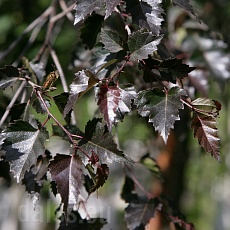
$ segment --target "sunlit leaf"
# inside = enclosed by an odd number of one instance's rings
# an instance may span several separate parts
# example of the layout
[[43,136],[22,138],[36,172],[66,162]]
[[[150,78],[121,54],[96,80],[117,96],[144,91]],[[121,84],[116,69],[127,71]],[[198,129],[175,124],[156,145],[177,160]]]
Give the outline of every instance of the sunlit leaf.
[[42,127],[37,129],[30,125],[28,122],[20,120],[12,124],[1,134],[7,139],[4,141],[11,144],[7,146],[6,156],[10,162],[10,168],[16,178],[18,183],[22,180],[26,171],[30,170],[31,166],[36,164],[37,158],[45,152],[45,148],[44,146],[45,142],[48,138],[48,132]]
[[109,17],[113,11],[116,6],[122,1],[120,0],[105,0],[106,4],[106,12],[105,19]]
[[[112,163],[114,161],[121,163],[122,162],[130,164],[132,164],[132,160],[127,157],[122,151],[118,150],[116,143],[114,142],[113,135],[109,133],[105,126],[101,123],[101,119],[92,119],[94,120],[88,122],[85,129],[85,136],[83,140],[78,143],[80,144],[82,149],[90,156],[92,155],[92,151],[97,154],[99,158],[100,164]],[[90,160],[84,156],[86,155],[82,154],[81,155],[82,159],[85,165],[89,164],[88,160]],[[79,153],[80,155],[80,150]]]
[[75,74],[76,77],[75,78],[73,82],[71,83],[70,88],[70,93],[67,104],[66,105],[64,109],[63,116],[65,117],[73,107],[78,98],[94,86],[98,81],[98,80],[93,73],[89,70],[82,70]]
[[52,180],[56,182],[57,186],[57,190],[60,194],[62,199],[62,202],[64,205],[63,209],[67,217],[68,214],[72,209],[75,204],[77,204],[78,200],[78,196],[80,193],[79,189],[80,190],[82,186],[82,164],[81,160],[79,156],[70,156],[57,154],[54,159],[54,160],[50,162],[49,167],[51,175]]
[[114,125],[120,120],[122,120],[124,114],[130,112],[131,105],[131,101],[136,98],[136,93],[134,87],[127,88],[123,90],[117,86],[109,86],[106,84],[100,84],[98,88],[96,88],[96,94],[97,102],[99,106],[100,110],[103,115],[109,129],[110,132],[111,130],[113,125]]
[[198,138],[199,143],[204,149],[220,162],[220,149],[219,142],[220,140],[218,136],[218,130],[216,126],[217,125],[216,116],[218,116],[221,107],[220,103],[214,100],[212,100],[208,98],[198,98],[192,102],[191,103],[193,107],[193,118],[191,126],[194,130],[194,137]]
[[148,55],[152,55],[154,51],[158,50],[157,49],[157,46],[160,42],[162,38],[162,36],[153,36],[153,34],[149,32],[145,32],[141,30],[139,30],[131,34],[128,40],[128,46],[130,50],[131,54],[131,60],[135,60],[139,59],[139,60],[148,58]]
[[151,31],[155,35],[159,35],[161,28],[161,22],[163,21],[163,17],[160,15],[164,12],[160,5],[163,2],[160,0],[157,1],[153,0],[146,0],[142,1],[136,0],[126,0],[126,8],[127,12],[131,14],[133,19],[134,23],[138,24],[140,28],[146,28]]
[[102,5],[103,7],[104,1],[100,0],[99,0],[78,0],[74,8],[75,12],[75,17],[74,24],[76,24],[82,20],[84,20],[85,19],[87,15],[91,15],[93,11],[100,9],[101,9]]
[[154,127],[160,134],[163,138],[166,144],[168,137],[171,128],[174,128],[174,124],[176,120],[180,120],[179,115],[179,109],[185,108],[180,100],[181,95],[186,95],[186,91],[183,90],[178,87],[173,87],[166,93],[157,88],[150,90],[140,91],[136,101],[138,112],[142,117],[149,117],[149,122],[152,122]]

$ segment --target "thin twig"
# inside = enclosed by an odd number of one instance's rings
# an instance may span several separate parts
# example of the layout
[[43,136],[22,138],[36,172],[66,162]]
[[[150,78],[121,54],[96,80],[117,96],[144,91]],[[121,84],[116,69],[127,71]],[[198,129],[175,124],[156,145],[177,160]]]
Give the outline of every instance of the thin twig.
[[52,7],[51,6],[49,7],[36,19],[31,23],[17,39],[12,43],[11,44],[8,48],[8,49],[0,53],[0,61],[4,59],[15,47],[22,39],[25,35],[35,28],[37,25],[41,23],[41,19],[42,20],[49,16],[52,11]]
[[19,62],[19,61],[24,55],[30,47],[34,42],[37,37],[37,36],[41,29],[44,25],[46,21],[46,18],[45,18],[43,19],[42,19],[41,23],[36,26],[31,34],[31,35],[26,45],[15,61],[14,61],[12,65],[15,66],[17,66]]
[[56,0],[53,0],[51,6],[50,5],[51,9],[51,10],[48,26],[46,33],[46,36],[43,44],[35,58],[36,61],[40,61],[41,58],[46,49],[49,47],[50,43],[51,34],[53,30],[54,24],[51,20],[55,15],[56,13],[56,9],[55,4],[56,6]]
[[[68,13],[73,10],[73,9],[75,5],[75,3],[73,4],[67,8],[66,8],[60,13],[51,18],[51,21],[49,22],[54,23],[61,18],[65,16],[67,16]],[[70,14],[71,16],[71,20],[72,22],[74,18],[73,18],[72,14]]]
[[50,52],[52,58],[58,71],[60,75],[61,82],[63,87],[64,92],[68,92],[68,87],[65,76],[60,63],[55,51],[56,50],[51,49]]
[[66,12],[66,16],[72,23],[74,21],[74,17],[73,16],[69,11],[68,9],[71,7],[72,9],[72,11],[75,5],[75,3],[73,4],[69,7],[67,6],[65,1],[63,0],[59,0],[59,4],[61,8],[63,11],[64,12]]
[[19,87],[18,88],[16,92],[10,102],[5,111],[5,112],[2,117],[0,121],[0,127],[2,126],[6,119],[9,114],[10,111],[12,107],[17,100],[19,96],[24,88],[25,84],[26,86],[26,81],[23,81]]

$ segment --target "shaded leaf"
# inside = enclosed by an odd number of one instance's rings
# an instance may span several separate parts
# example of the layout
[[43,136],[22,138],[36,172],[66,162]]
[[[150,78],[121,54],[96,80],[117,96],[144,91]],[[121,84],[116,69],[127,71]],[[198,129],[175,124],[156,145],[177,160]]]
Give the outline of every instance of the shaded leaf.
[[107,30],[103,29],[101,31],[101,40],[104,45],[104,48],[109,50],[110,52],[115,53],[120,51],[123,50],[123,46],[124,46],[122,38],[115,32],[111,30]]
[[[47,112],[46,108],[40,98],[36,98],[36,99],[33,103],[33,107],[34,107],[37,113],[46,114]],[[49,108],[51,105],[49,101],[43,98],[44,101],[47,107]]]
[[137,193],[133,190],[135,189],[135,185],[133,181],[130,177],[126,176],[125,179],[125,180],[122,190],[121,194],[121,198],[127,203],[129,203],[135,200],[139,200],[138,199]]
[[67,216],[69,212],[77,202],[78,200],[78,196],[80,193],[79,189],[80,190],[82,186],[82,170],[81,166],[82,166],[81,160],[79,156],[70,156],[57,154],[54,159],[54,160],[50,162],[49,167],[51,175],[52,180],[56,182],[57,186],[58,193],[61,195],[62,202],[64,205],[63,210],[66,216]]
[[154,35],[159,35],[161,27],[161,23],[163,19],[161,15],[164,12],[160,5],[163,2],[160,0],[157,1],[153,0],[147,0],[143,1],[133,0],[126,0],[126,9],[127,13],[130,13],[132,17],[134,23],[138,24],[140,28],[147,28],[147,29],[152,31]]
[[104,20],[103,16],[96,14],[91,15],[93,16],[88,17],[85,21],[84,26],[81,30],[81,36],[80,36],[82,40],[83,44],[87,45],[91,50],[94,46],[97,40],[97,36],[101,29],[102,25],[102,24]]
[[0,68],[0,88],[4,89],[8,87],[12,84],[17,80],[19,76],[19,72],[17,68],[13,66],[5,66],[4,68]]
[[176,120],[180,120],[179,113],[178,109],[183,109],[184,107],[182,102],[180,100],[181,95],[187,95],[185,90],[183,90],[178,87],[173,87],[166,93],[156,88],[152,90],[140,91],[136,101],[138,113],[143,117],[149,117],[149,122],[152,122],[154,127],[156,131],[158,131],[163,138],[166,144],[168,137],[171,128],[174,128],[174,124]]
[[107,223],[106,219],[100,218],[82,219],[80,215],[77,211],[71,211],[68,217],[68,221],[66,221],[66,219],[64,215],[63,215],[59,218],[61,221],[60,225],[58,229],[59,230],[98,230],[102,229],[105,224]]
[[36,164],[37,159],[40,155],[44,154],[45,149],[44,145],[48,137],[48,133],[44,127],[37,129],[30,125],[28,122],[19,120],[12,124],[5,130],[4,130],[2,134],[5,139],[6,137],[6,142],[10,143],[7,148],[6,155],[10,162],[10,168],[17,180],[18,184],[24,176],[26,171],[30,170],[31,166]]
[[221,108],[221,107],[220,103],[214,100],[212,100],[208,98],[198,98],[192,102],[191,103],[193,107],[193,118],[191,126],[194,130],[194,137],[198,138],[199,144],[209,153],[220,162],[220,153],[219,148],[220,150],[219,142],[220,140],[218,136],[218,131],[216,126],[217,122],[216,119],[216,115],[217,117]]
[[[90,156],[92,155],[92,150],[96,153],[99,158],[100,162],[100,164],[111,163],[114,161],[118,162],[122,162],[131,164],[132,160],[127,157],[123,152],[117,149],[117,146],[113,139],[113,134],[109,133],[105,126],[101,123],[101,119],[92,119],[94,120],[88,122],[85,129],[85,135],[84,139],[79,142],[79,144],[84,151]],[[85,165],[89,164],[88,163],[88,159],[84,155],[79,152]]]
[[21,117],[24,112],[26,108],[27,103],[21,103],[19,104],[14,104],[14,105],[11,109],[9,113],[10,118],[11,116],[11,121],[17,120]]
[[96,89],[95,88],[96,92],[97,103],[99,106],[101,113],[102,113],[108,127],[109,131],[111,131],[113,125],[114,125],[120,120],[122,120],[124,114],[130,112],[131,106],[131,101],[136,98],[136,93],[134,87],[127,88],[123,90],[117,86],[110,86],[106,84],[100,84]]
[[139,199],[134,202],[130,202],[128,206],[125,210],[125,220],[127,224],[128,229],[130,230],[134,230],[139,228],[141,229],[145,229],[146,226],[149,222],[151,218],[155,216],[156,212],[157,208],[158,209],[159,201],[157,198],[147,199],[142,198],[144,199]]
[[139,30],[131,34],[128,39],[128,46],[130,50],[131,54],[130,58],[132,59],[130,60],[135,60],[139,59],[139,60],[148,58],[148,55],[152,55],[154,51],[158,50],[157,49],[157,46],[160,42],[162,38],[162,36],[153,36],[153,34],[149,32],[145,32],[141,30]]
[[82,20],[84,20],[85,19],[87,15],[91,15],[93,11],[100,9],[101,9],[102,5],[103,7],[104,1],[100,0],[78,0],[75,5],[74,10],[76,11],[75,16],[74,24],[76,24]]
[[178,79],[181,79],[188,76],[188,73],[195,69],[194,67],[189,67],[191,66],[182,63],[182,59],[172,58],[173,59],[169,59],[165,60],[159,64],[159,70],[163,79],[164,80],[174,82]]
[[[54,100],[56,105],[61,113],[63,114],[64,112],[65,107],[67,103],[69,97],[69,93],[64,92],[60,94],[53,97],[53,101]],[[70,111],[66,114],[64,118],[67,123],[69,124],[71,120],[71,108]]]
[[93,73],[89,70],[82,70],[75,74],[76,77],[75,78],[73,82],[71,83],[70,88],[70,93],[67,104],[66,105],[63,112],[63,116],[65,117],[73,107],[77,99],[86,92],[94,86],[98,81],[98,80]]
[[116,6],[122,1],[120,0],[105,0],[106,2],[106,12],[105,19],[109,17],[113,11]]
[[96,190],[104,185],[108,177],[109,173],[109,166],[108,168],[107,164],[100,164],[102,165],[98,165],[97,168],[96,174],[94,178],[93,177],[94,184],[91,188],[91,189],[90,193],[91,192],[97,191]]

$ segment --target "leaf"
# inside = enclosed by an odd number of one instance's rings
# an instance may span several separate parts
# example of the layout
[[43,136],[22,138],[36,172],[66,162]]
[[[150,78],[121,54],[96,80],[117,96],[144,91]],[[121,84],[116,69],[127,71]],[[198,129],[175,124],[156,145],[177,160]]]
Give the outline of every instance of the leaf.
[[218,116],[221,107],[220,103],[214,100],[212,100],[208,98],[198,98],[192,102],[190,103],[193,107],[193,118],[191,126],[194,130],[194,137],[198,138],[199,143],[205,150],[205,151],[209,153],[216,159],[220,162],[221,161],[220,157],[220,153],[219,148],[220,150],[219,142],[220,140],[218,136],[218,131],[216,127],[217,122],[215,117]]
[[[34,107],[37,113],[46,114],[47,112],[46,108],[40,98],[37,98],[33,103],[33,107]],[[49,101],[43,98],[44,101],[47,107],[49,108],[51,105]]]
[[84,26],[81,30],[81,34],[80,36],[82,40],[83,44],[87,45],[90,49],[94,49],[93,48],[97,40],[97,36],[101,29],[104,19],[101,15],[95,14],[91,15],[93,16],[88,17],[85,21]]
[[39,156],[44,154],[45,150],[44,144],[48,138],[48,133],[44,127],[37,129],[30,125],[28,122],[19,120],[9,126],[6,130],[2,132],[3,137],[6,138],[5,142],[11,142],[7,149],[6,156],[10,162],[10,168],[16,178],[18,184],[24,176],[25,172],[30,170],[31,166],[36,165],[37,159]]
[[106,2],[106,12],[105,19],[109,17],[113,11],[116,6],[122,1],[120,0],[105,0]]
[[[88,122],[85,129],[85,134],[84,139],[79,142],[79,144],[84,151],[90,156],[92,155],[92,150],[99,157],[100,163],[101,164],[111,163],[114,161],[121,163],[122,162],[132,164],[132,160],[127,157],[123,152],[117,149],[117,145],[115,143],[113,139],[113,134],[109,133],[105,126],[101,123],[101,119],[92,119],[94,120]],[[81,155],[83,163],[86,165],[88,164],[88,158],[86,158],[84,154],[78,153],[81,154]]]
[[[64,92],[60,94],[53,97],[53,101],[54,100],[56,105],[61,113],[63,114],[64,112],[65,107],[67,103],[69,97],[69,93]],[[71,112],[70,114],[71,109],[65,116],[65,118],[64,118],[67,123],[69,124],[71,120]]]
[[103,29],[101,31],[101,40],[104,45],[104,48],[109,50],[110,52],[115,53],[120,51],[123,50],[124,43],[121,37],[115,32],[111,30],[107,30]]
[[148,55],[152,55],[154,51],[158,50],[157,49],[157,46],[160,42],[162,38],[162,36],[153,36],[153,34],[149,32],[145,32],[141,30],[138,30],[130,35],[128,39],[128,46],[130,50],[131,54],[130,59],[134,61],[135,60],[147,59],[148,57]]
[[178,6],[187,11],[191,13],[195,16],[196,16],[192,6],[191,7],[190,0],[172,0],[172,3],[177,6]]
[[50,162],[49,167],[51,175],[52,180],[56,182],[57,186],[58,193],[60,193],[62,201],[64,205],[63,210],[66,216],[68,216],[68,214],[75,204],[77,204],[78,198],[79,193],[80,195],[80,190],[82,186],[82,163],[80,157],[75,155],[71,156],[70,156],[58,154],[54,157],[54,160]]
[[13,66],[5,66],[4,68],[0,68],[0,88],[4,89],[8,87],[17,80],[19,76],[19,72],[17,68]]
[[188,65],[182,63],[182,59],[172,58],[173,59],[168,59],[161,62],[159,66],[159,70],[163,79],[167,81],[175,82],[177,79],[181,79],[188,76],[188,73],[194,70],[195,68],[196,67],[191,67]]
[[147,0],[143,1],[133,0],[126,0],[126,9],[127,13],[130,13],[132,17],[134,23],[138,24],[141,29],[146,28],[149,30],[151,30],[154,35],[159,35],[161,27],[161,23],[163,19],[161,15],[164,12],[160,5],[163,2],[160,0],[157,1],[153,0]]
[[121,198],[127,203],[129,203],[135,200],[138,200],[138,197],[136,192],[134,192],[135,187],[134,182],[130,177],[126,176],[125,179],[125,180],[122,190],[121,194]]
[[64,109],[63,116],[65,117],[73,107],[78,98],[94,86],[98,81],[98,80],[95,76],[91,71],[86,69],[78,72],[74,75],[76,76],[73,82],[71,83],[70,88],[70,93],[67,104],[66,105]]
[[103,115],[109,130],[110,132],[111,130],[113,125],[114,125],[120,120],[122,120],[124,114],[130,112],[131,106],[131,101],[136,98],[136,93],[133,87],[128,88],[124,89],[124,90],[115,85],[116,86],[109,86],[106,84],[100,84],[98,88],[94,89],[96,90],[96,95],[97,103],[101,112]]
[[43,82],[44,78],[45,74],[46,76],[46,71],[45,71],[43,63],[39,62],[29,62],[29,64],[33,71],[40,83]]
[[98,230],[102,229],[105,224],[107,223],[105,218],[96,218],[86,219],[82,219],[80,215],[77,211],[71,211],[68,218],[69,221],[67,223],[64,215],[63,215],[59,218],[61,221],[60,225],[58,229],[59,230]]
[[107,164],[100,164],[102,165],[98,165],[97,168],[96,174],[94,178],[93,179],[94,185],[92,186],[90,191],[91,193],[95,191],[99,188],[103,186],[105,183],[108,177],[109,173],[109,166],[108,168]]
[[149,117],[149,122],[152,122],[154,127],[156,131],[159,131],[166,144],[168,137],[171,128],[174,128],[174,123],[176,120],[180,120],[179,113],[178,109],[184,109],[183,103],[179,100],[182,95],[187,95],[185,90],[183,90],[178,87],[172,87],[169,91],[165,93],[159,89],[156,88],[152,90],[140,91],[136,100],[137,108],[139,114],[143,117]]
[[104,3],[104,1],[100,0],[78,0],[75,5],[74,10],[76,11],[75,16],[74,25],[81,21],[85,19],[87,15],[91,15],[93,11],[98,10],[96,9],[101,9]]
[[146,199],[139,199],[134,202],[130,202],[128,206],[125,210],[125,221],[127,222],[127,226],[129,230],[141,229],[145,229],[146,226],[149,222],[151,218],[155,216],[156,212],[157,208],[158,210],[159,201],[157,198],[153,198],[148,200]]

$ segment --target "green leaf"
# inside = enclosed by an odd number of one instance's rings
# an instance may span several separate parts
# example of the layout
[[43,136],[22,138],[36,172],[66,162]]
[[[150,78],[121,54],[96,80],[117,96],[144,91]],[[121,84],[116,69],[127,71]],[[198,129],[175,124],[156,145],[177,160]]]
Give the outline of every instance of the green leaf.
[[13,66],[5,66],[4,68],[0,68],[0,88],[4,89],[8,87],[14,83],[18,78],[19,77],[19,73],[17,68]]
[[68,216],[69,212],[73,209],[73,206],[77,204],[78,200],[78,197],[80,193],[79,189],[80,190],[82,186],[82,163],[80,157],[75,155],[71,156],[70,156],[58,154],[54,157],[54,160],[50,162],[49,167],[51,175],[52,180],[56,182],[57,188],[58,193],[60,193],[62,201],[64,205],[63,209],[66,216]]
[[[101,123],[101,119],[92,119],[94,120],[88,122],[85,129],[85,135],[84,139],[79,142],[79,144],[84,151],[90,156],[92,156],[93,151],[99,158],[100,164],[112,163],[114,161],[121,163],[122,162],[126,163],[131,164],[133,163],[131,159],[126,156],[123,152],[117,149],[117,146],[113,138],[114,138],[112,134],[107,131],[106,126],[105,126]],[[84,164],[87,165],[89,159],[83,154],[80,153]]]
[[173,87],[166,93],[157,88],[150,90],[140,91],[136,100],[137,108],[139,114],[143,117],[149,117],[149,122],[152,122],[154,127],[156,131],[158,131],[163,138],[166,144],[168,137],[171,128],[174,128],[174,123],[176,120],[180,120],[179,113],[178,109],[184,109],[183,103],[179,100],[182,95],[187,95],[185,90],[183,90],[178,87]]
[[[7,148],[6,155],[10,162],[10,168],[16,178],[18,184],[22,179],[26,171],[30,169],[32,165],[36,165],[37,159],[39,156],[44,154],[45,149],[44,145],[48,137],[48,133],[43,126],[38,129],[31,126],[28,122],[19,120],[12,124],[5,130],[2,133],[3,137],[6,138],[5,142],[10,143]],[[18,151],[14,151],[15,148]]]
[[90,48],[88,49],[93,49],[94,46],[97,40],[97,36],[101,29],[104,19],[101,15],[95,14],[91,15],[93,16],[88,17],[85,21],[83,28],[81,30],[81,34],[80,36],[82,40],[83,44],[87,45]]
[[101,40],[104,45],[104,48],[109,50],[110,52],[115,53],[120,51],[123,50],[123,46],[124,46],[122,38],[115,32],[114,31],[102,29],[101,32]]
[[148,57],[148,55],[152,55],[157,49],[157,46],[160,42],[162,38],[162,36],[153,36],[153,34],[149,32],[145,32],[142,30],[138,30],[130,35],[128,39],[128,46],[130,50],[131,54],[131,60],[136,60],[147,59]]

